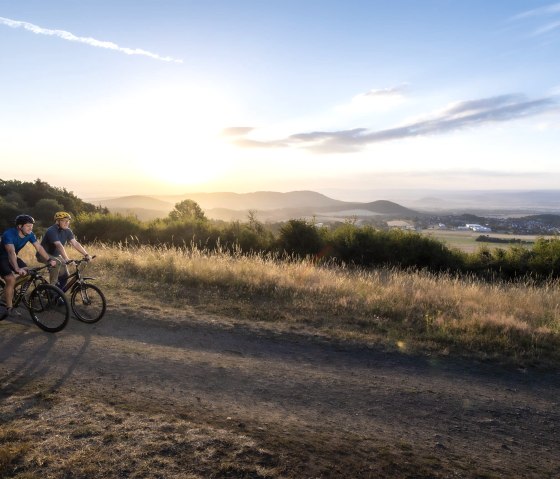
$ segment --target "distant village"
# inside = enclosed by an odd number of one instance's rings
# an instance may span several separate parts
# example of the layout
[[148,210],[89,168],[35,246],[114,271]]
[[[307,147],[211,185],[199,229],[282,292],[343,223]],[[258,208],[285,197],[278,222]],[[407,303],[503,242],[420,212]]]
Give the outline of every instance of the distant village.
[[560,234],[560,215],[547,214],[512,218],[496,218],[492,217],[488,218],[479,217],[474,215],[444,216],[431,216],[424,218],[418,218],[414,220],[414,225],[415,229],[442,229],[486,233],[490,232],[506,234],[547,235],[555,235]]

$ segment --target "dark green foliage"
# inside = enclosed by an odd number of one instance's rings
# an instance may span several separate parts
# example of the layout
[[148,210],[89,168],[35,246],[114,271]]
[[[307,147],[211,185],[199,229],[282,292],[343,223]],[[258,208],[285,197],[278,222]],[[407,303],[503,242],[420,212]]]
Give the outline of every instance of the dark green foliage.
[[141,242],[151,244],[166,244],[166,245],[183,247],[195,246],[200,248],[213,247],[215,240],[211,225],[205,220],[190,218],[192,219],[173,220],[169,219],[161,220],[155,220],[145,225],[143,230],[138,235]]
[[0,198],[0,233],[9,227],[13,226],[15,217],[23,210],[17,206],[13,203],[1,197]]
[[456,269],[462,264],[461,252],[449,250],[443,243],[419,234],[400,230],[378,230],[368,226],[360,227],[350,224],[345,224],[334,231],[331,236],[332,254],[342,262],[363,266],[376,266],[385,265],[398,266],[406,268],[426,268],[436,271]]
[[532,248],[520,246],[512,246],[507,249],[498,248],[490,251],[487,247],[480,248],[476,253],[466,255],[463,269],[489,279],[512,280],[530,277],[536,280],[560,277],[560,238],[545,239],[539,237]]
[[318,228],[313,224],[305,220],[300,220],[292,219],[281,227],[279,237],[277,243],[277,247],[281,252],[302,257],[313,255],[317,255],[323,250],[325,243]]
[[53,199],[40,199],[35,205],[33,209],[34,215],[35,220],[40,222],[45,225],[49,224],[54,222],[54,214],[58,211],[64,210],[64,206],[60,204],[57,200]]
[[51,186],[47,183],[38,179],[34,182],[23,182],[15,180],[0,180],[0,220],[2,229],[12,226],[14,217],[22,213],[33,215],[38,222],[38,226],[46,227],[53,223],[53,215],[58,210],[68,211],[74,216],[83,212],[108,211],[86,202],[64,189]]
[[536,242],[533,248],[531,257],[528,262],[532,272],[538,275],[549,275],[553,277],[560,277],[560,238],[549,239],[539,238]]
[[89,213],[83,213],[76,217],[73,227],[74,232],[78,235],[79,241],[84,242],[100,241],[109,242],[136,242],[138,237],[143,232],[143,226],[137,218],[132,216],[124,216],[117,214]]

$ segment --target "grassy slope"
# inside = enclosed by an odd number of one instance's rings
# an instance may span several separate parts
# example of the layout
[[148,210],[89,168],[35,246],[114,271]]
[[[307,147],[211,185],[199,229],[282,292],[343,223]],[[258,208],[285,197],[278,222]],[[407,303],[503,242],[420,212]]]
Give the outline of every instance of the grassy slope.
[[319,266],[308,262],[287,263],[260,256],[247,257],[184,251],[164,248],[142,247],[135,249],[99,245],[97,249],[105,277],[117,287],[122,278],[132,278],[130,287],[164,296],[170,301],[178,303],[186,301],[202,305],[209,312],[226,313],[264,328],[286,329],[317,334],[329,339],[381,345],[406,351],[474,356],[521,364],[560,365],[560,292],[557,282],[537,285],[527,283],[511,284],[490,284],[471,279],[461,279],[424,273],[411,273],[394,270],[353,271]]

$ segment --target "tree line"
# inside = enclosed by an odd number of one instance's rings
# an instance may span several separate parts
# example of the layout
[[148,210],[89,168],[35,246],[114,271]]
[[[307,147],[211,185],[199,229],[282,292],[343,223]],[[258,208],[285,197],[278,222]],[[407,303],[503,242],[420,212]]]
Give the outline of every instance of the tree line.
[[83,201],[73,193],[61,188],[54,187],[39,179],[33,182],[24,182],[16,180],[0,180],[0,226],[3,230],[9,227],[13,226],[15,217],[19,214],[28,214],[34,217],[37,222],[36,231],[40,232],[46,227],[53,223],[54,214],[58,211],[67,211],[74,216],[80,213],[88,213],[99,212],[107,215],[108,210]]
[[274,225],[265,225],[257,220],[254,212],[250,212],[246,222],[209,221],[197,203],[191,200],[186,200],[175,205],[174,210],[165,218],[142,222],[135,217],[101,213],[86,213],[78,216],[76,225],[84,241],[158,245],[226,251],[243,254],[272,254],[281,259],[294,260],[305,258],[324,263],[367,268],[384,266],[458,274],[473,274],[480,278],[505,280],[534,278],[535,280],[556,278],[560,276],[560,239],[538,238],[531,248],[521,245],[513,245],[505,249],[490,249],[483,245],[476,253],[468,253],[449,247],[441,241],[418,233],[392,229],[379,229],[372,226],[359,226],[350,221],[333,227],[318,226],[312,221],[304,219],[294,219]]
[[538,238],[531,248],[521,245],[511,245],[506,249],[499,248],[491,249],[483,245],[474,253],[466,253],[448,246],[439,240],[413,232],[381,229],[370,226],[359,226],[350,221],[330,227],[320,226],[307,219],[295,219],[271,225],[258,222],[255,212],[249,212],[246,222],[209,220],[196,202],[187,199],[177,204],[167,217],[149,221],[141,221],[134,216],[109,213],[106,209],[82,201],[72,193],[37,180],[33,183],[0,180],[0,215],[5,227],[11,226],[16,215],[24,212],[33,215],[39,222],[39,227],[51,225],[54,212],[61,210],[68,211],[74,216],[73,229],[82,242],[100,241],[109,243],[158,245],[226,251],[243,254],[272,254],[280,259],[293,260],[305,258],[324,263],[367,268],[384,266],[408,269],[418,269],[455,274],[473,274],[482,278],[506,280],[531,278],[538,279],[558,278],[560,274],[560,239]]

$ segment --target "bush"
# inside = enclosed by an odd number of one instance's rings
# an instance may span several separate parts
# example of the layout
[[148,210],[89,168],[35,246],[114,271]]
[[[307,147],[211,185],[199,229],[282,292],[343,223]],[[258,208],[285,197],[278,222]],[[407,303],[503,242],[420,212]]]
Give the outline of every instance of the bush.
[[305,220],[300,220],[292,219],[281,227],[277,243],[277,247],[280,252],[299,257],[316,256],[323,250],[325,243],[318,228],[313,224]]
[[135,216],[123,216],[119,214],[85,213],[77,215],[73,228],[75,234],[80,237],[79,241],[88,242],[97,241],[113,243],[118,242],[124,242],[130,240],[138,241],[143,229],[142,224]]

